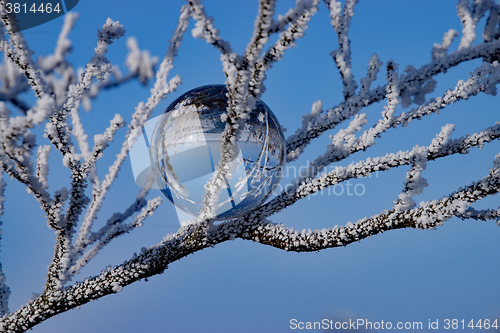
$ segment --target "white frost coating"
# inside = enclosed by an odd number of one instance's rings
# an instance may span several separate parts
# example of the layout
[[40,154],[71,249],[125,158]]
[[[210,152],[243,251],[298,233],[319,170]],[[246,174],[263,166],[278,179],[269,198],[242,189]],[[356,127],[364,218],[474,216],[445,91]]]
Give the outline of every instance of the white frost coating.
[[460,0],[457,5],[457,9],[458,15],[462,22],[463,27],[462,32],[463,35],[459,46],[459,50],[465,48],[470,47],[476,38],[476,29],[478,21],[481,19],[488,10],[498,10],[496,5],[493,0],[477,0],[473,1],[471,5],[469,5],[469,0]]
[[[70,265],[73,265],[66,274],[66,280],[70,279],[72,275],[76,273],[81,267],[88,262],[81,259],[79,259],[86,248],[96,242],[102,243],[99,248],[99,245],[92,250],[88,251],[85,256],[91,257],[95,256],[100,248],[105,245],[106,240],[109,242],[112,238],[109,236],[114,233],[109,230],[118,227],[122,228],[124,222],[136,212],[143,208],[146,204],[145,198],[149,191],[151,185],[154,180],[152,179],[148,179],[143,189],[139,193],[135,201],[128,208],[124,213],[116,213],[106,222],[105,226],[101,227],[98,231],[89,234],[92,222],[86,215],[71,255],[71,261]],[[77,266],[76,263],[78,259],[79,264]]]
[[[320,117],[311,119],[309,123],[303,125],[294,134],[287,138],[287,154],[292,154],[296,158],[300,155],[306,146],[315,138],[319,136],[325,131],[334,128],[343,121],[349,118],[358,112],[364,107],[380,101],[385,98],[385,91],[386,87],[377,87],[364,96],[359,95],[355,95],[338,105],[328,110]],[[423,83],[439,73],[444,72],[448,69],[462,62],[481,57],[485,57],[500,50],[500,40],[497,39],[489,43],[484,43],[457,51],[450,54],[445,58],[438,59],[411,72],[401,78],[400,85],[403,88],[408,89],[408,84],[413,84],[415,89],[411,94],[418,94]],[[291,155],[287,155],[287,159],[291,159]],[[419,95],[425,98],[425,94]]]
[[261,53],[263,48],[268,41],[271,34],[271,30],[273,26],[274,22],[273,18],[275,10],[276,0],[272,0],[268,2],[262,1],[259,2],[259,12],[254,25],[254,31],[251,40],[248,45],[244,53],[247,64],[248,62],[248,67],[252,67],[258,59]]
[[471,207],[470,207],[461,213],[458,212],[454,215],[462,219],[472,219],[484,221],[496,220],[496,224],[500,227],[500,206],[499,208],[495,210],[496,209],[477,210]]
[[107,52],[107,46],[113,43],[113,39],[117,39],[124,36],[125,32],[123,26],[119,24],[119,21],[114,21],[109,17],[104,25],[103,24],[102,30],[98,30],[97,37],[98,35],[98,44],[95,50],[95,54],[91,59],[88,65],[87,64],[85,75],[82,81],[83,85],[91,85],[94,77],[95,78],[100,81],[104,80],[104,75],[109,72],[111,72],[111,66],[105,55]]
[[345,90],[343,92],[345,100],[346,99],[355,94],[357,88],[357,84],[354,79],[352,72],[350,42],[348,36],[350,21],[354,14],[354,8],[358,1],[359,0],[346,0],[342,15],[340,11],[340,2],[328,0],[324,2],[330,11],[331,22],[338,36],[339,49],[335,50],[331,54],[340,72]]
[[75,23],[79,16],[78,13],[70,12],[64,16],[64,24],[59,35],[56,45],[56,47],[53,54],[47,57],[40,58],[37,62],[39,68],[45,72],[49,72],[58,66],[60,63],[65,61],[65,57],[69,54],[72,46],[71,41],[68,37],[69,34],[73,28]]
[[424,188],[428,185],[427,180],[421,176],[427,165],[427,152],[425,148],[415,147],[412,160],[412,167],[407,173],[406,178],[404,183],[405,187],[404,191],[398,195],[399,199],[395,205],[394,208],[395,213],[401,213],[415,207],[415,202],[412,198],[416,195],[423,193]]
[[[294,14],[295,18],[288,22],[288,28],[280,33],[278,41],[263,54],[255,63],[251,70],[250,80],[248,84],[248,91],[245,95],[252,95],[259,101],[265,90],[263,83],[265,79],[265,71],[272,67],[274,62],[280,60],[286,50],[295,45],[296,40],[304,36],[306,30],[309,22],[318,9],[319,1],[317,0],[296,0],[296,7],[292,10]],[[231,86],[230,82],[227,82],[228,86],[231,92]],[[263,42],[267,42],[267,38]]]
[[381,67],[383,64],[376,53],[374,53],[370,58],[366,77],[360,80],[361,84],[360,94],[359,94],[362,98],[366,98],[368,93],[370,92],[371,85],[376,79]]
[[[128,154],[129,148],[128,139],[133,140],[134,129],[141,128],[149,117],[153,109],[165,98],[167,94],[175,90],[181,82],[180,77],[176,76],[167,81],[168,73],[173,67],[173,62],[182,40],[183,35],[188,26],[190,11],[189,6],[185,5],[182,8],[177,27],[173,34],[166,54],[156,75],[157,79],[151,92],[151,96],[146,103],[140,102],[132,116],[132,120],[129,126],[129,130],[121,150],[112,166],[110,166],[109,171],[104,180],[94,186],[94,195],[79,232],[74,249],[69,259],[67,270],[79,260],[86,247],[92,242],[98,241],[102,241],[101,237],[107,234],[108,223],[99,233],[97,238],[89,234],[98,211],[99,211],[106,194],[117,175],[123,162]],[[123,125],[123,119],[117,116],[112,122],[111,126],[104,135],[98,136],[94,152],[100,151],[97,145],[108,142],[106,138],[112,136],[119,126]],[[79,269],[73,268],[70,272],[66,271],[63,275],[64,281],[69,281],[73,273]],[[124,216],[124,220],[137,210],[137,204],[134,204],[134,209],[130,208]],[[149,189],[146,188],[144,193],[141,192],[137,200],[143,200]],[[92,258],[100,248],[98,246],[93,253]],[[80,261],[80,267],[84,261]],[[103,243],[103,246],[108,243]]]
[[[75,74],[72,67],[66,59],[66,57],[72,49],[71,40],[67,37],[73,28],[79,15],[70,11],[68,14],[64,16],[64,24],[59,35],[54,52],[53,54],[45,57],[40,57],[37,61],[37,67],[44,73],[48,73],[44,75],[44,77],[47,83],[55,94],[56,101],[58,105],[63,105],[65,98],[65,94],[69,85],[75,78]],[[60,79],[53,73],[58,73],[61,78]]]
[[61,106],[65,101],[65,95],[68,90],[69,85],[78,80],[79,76],[77,77],[73,68],[66,58],[72,48],[71,40],[67,37],[73,28],[78,17],[78,14],[71,12],[64,16],[64,24],[58,38],[53,54],[44,57],[42,56],[38,58],[36,63],[39,70],[43,73],[43,77],[49,88],[55,95],[56,105]]
[[[150,56],[149,51],[145,50],[141,51],[135,38],[131,36],[127,41],[127,45],[129,52],[126,59],[125,64],[129,69],[129,72],[125,74],[122,73],[118,66],[112,66],[111,71],[104,75],[104,80],[91,86],[89,90],[82,96],[82,104],[86,111],[91,111],[91,98],[95,98],[103,90],[113,88],[134,79],[138,79],[141,84],[146,85],[149,79],[153,78],[155,67],[158,62],[158,58]],[[82,75],[76,75],[79,77]]]
[[50,112],[53,104],[50,99],[44,97],[38,100],[38,105],[33,109],[28,110],[26,116],[9,117],[11,113],[4,103],[0,103],[0,141],[3,143],[0,146],[0,167],[12,178],[14,178],[26,185],[28,192],[33,194],[45,212],[47,216],[50,216],[50,196],[46,191],[46,186],[42,184],[35,174],[31,158],[32,150],[35,145],[34,136],[31,134],[30,129],[42,122]]
[[[98,184],[98,179],[92,178],[95,173],[94,162],[102,154],[102,150],[111,142],[116,130],[124,124],[122,116],[116,116],[104,134],[95,137],[94,156],[90,155],[86,136],[77,113],[79,102],[88,90],[94,78],[105,79],[111,71],[116,77],[120,77],[119,70],[113,69],[105,57],[107,46],[124,33],[123,27],[116,22],[109,20],[98,33],[99,41],[94,56],[91,60],[78,85],[69,87],[69,82],[75,78],[74,69],[66,62],[65,57],[72,45],[67,37],[77,16],[70,13],[66,17],[65,23],[53,55],[39,60],[42,76],[30,58],[31,54],[20,33],[14,33],[5,15],[1,16],[11,36],[11,42],[1,40],[1,47],[8,61],[0,67],[0,78],[4,83],[10,81],[14,83],[4,87],[10,87],[10,91],[2,90],[7,101],[11,101],[27,114],[24,116],[10,117],[10,112],[4,103],[0,101],[0,139],[3,144],[0,149],[0,164],[10,176],[25,184],[27,188],[40,202],[47,215],[49,226],[56,230],[57,240],[54,259],[50,266],[45,294],[50,302],[60,300],[61,294],[57,290],[65,279],[65,270],[72,261],[70,251],[72,244],[71,230],[86,204],[84,179],[90,175],[91,182]],[[46,127],[46,134],[57,149],[63,153],[64,164],[72,169],[74,181],[69,191],[64,188],[55,192],[52,198],[46,191],[48,167],[47,160],[50,147],[41,145],[38,153],[36,175],[30,157],[35,146],[34,138],[29,129],[44,122],[48,116],[52,116]],[[174,90],[180,83],[180,77],[175,77],[168,82],[163,80],[171,66],[161,71],[153,100],[148,106],[151,110],[165,95]],[[30,109],[22,100],[18,99],[17,94],[25,89],[26,81],[19,80],[19,72],[12,70],[17,66],[22,68],[39,99],[35,107]],[[128,228],[140,226],[143,220],[155,210],[161,200],[158,198],[148,201],[140,214],[130,224],[123,224],[121,232],[126,232]],[[184,14],[178,29],[167,54],[167,67],[175,55],[189,16]],[[0,309],[3,315],[7,311],[8,288],[4,285],[5,279],[0,269]],[[151,77],[144,66],[130,76],[140,79]],[[70,135],[74,135],[78,141],[82,155],[76,153],[71,143]],[[56,80],[51,73],[53,71],[61,75],[61,80]],[[73,131],[67,123],[69,114],[74,126]],[[65,202],[71,197],[69,208],[64,212]],[[57,103],[48,95],[49,90],[53,92]],[[46,83],[40,78],[48,72]],[[5,7],[0,3],[0,10],[4,13]],[[120,233],[113,233],[110,238],[116,237]],[[152,67],[154,58],[147,67]],[[124,221],[131,213],[124,215]],[[140,60],[144,61],[144,51]],[[134,63],[129,61],[129,65],[133,67]],[[22,316],[27,316],[25,309]],[[184,13],[190,12],[184,8]],[[141,126],[141,122],[134,125]],[[85,161],[81,163],[82,156]]]
[[311,120],[317,117],[324,112],[323,108],[323,104],[321,100],[316,100],[313,104],[311,108],[311,112],[302,116],[302,122],[303,126],[309,124]]
[[[352,164],[347,167],[337,167],[320,177],[289,187],[287,191],[282,193],[265,205],[251,213],[257,216],[267,217],[280,211],[302,198],[320,191],[326,187],[335,185],[350,179],[365,177],[374,172],[387,170],[404,165],[409,165],[414,157],[416,152],[423,154],[419,149],[414,151],[408,152],[399,151],[395,154],[388,154],[384,156],[372,158]],[[480,147],[485,143],[500,138],[500,123],[479,132],[463,138],[449,140],[443,144],[441,148],[437,150],[432,145],[427,148],[426,156],[428,161],[455,154],[463,154],[468,152],[471,147]]]
[[407,113],[402,113],[395,121],[395,123],[405,126],[414,119],[419,119],[423,116],[438,112],[445,107],[461,100],[467,99],[481,92],[493,95],[496,95],[496,86],[500,81],[500,73],[497,61],[496,62],[492,64],[485,63],[480,67],[476,69],[472,76],[465,81],[461,80],[459,81],[454,89],[446,91],[444,95],[435,99],[436,100],[431,99],[427,104],[423,105],[416,109],[414,109]]
[[[136,108],[136,110],[132,116],[132,120],[129,125],[129,130],[127,136],[122,145],[122,148],[115,161],[109,169],[109,171],[96,194],[87,213],[87,219],[93,221],[100,208],[105,195],[118,173],[123,162],[128,155],[129,147],[129,139],[134,141],[133,134],[138,132],[133,129],[140,128],[150,116],[153,109],[165,98],[168,93],[175,90],[181,82],[180,77],[176,76],[167,82],[168,73],[173,67],[173,62],[182,41],[182,37],[188,26],[190,11],[189,6],[185,5],[182,8],[177,27],[173,34],[166,54],[156,75],[156,81],[152,90],[150,97],[146,103],[141,102]],[[86,238],[86,235],[81,236]]]
[[[71,258],[80,258],[77,260],[73,259],[72,266],[68,268],[63,282],[69,282],[72,276],[79,273],[80,269],[84,267],[90,260],[94,258],[103,247],[111,242],[115,238],[136,228],[142,227],[142,223],[148,216],[153,215],[154,211],[158,208],[162,201],[160,197],[148,200],[146,204],[144,198],[144,194],[123,214],[116,214],[105,224],[107,225],[82,243],[76,244]],[[141,213],[134,217],[134,221],[129,223],[124,222],[133,214],[142,208]],[[95,245],[83,254],[83,249],[95,243]],[[146,189],[145,194],[148,194]]]
[[459,16],[462,22],[463,29],[462,32],[463,35],[460,44],[459,49],[469,47],[475,39],[476,37],[475,29],[475,25],[472,17],[471,10],[468,0],[462,0],[458,2],[457,7],[458,16]]
[[71,120],[73,127],[72,133],[74,137],[75,137],[82,154],[86,159],[90,155],[90,151],[88,141],[88,136],[85,132],[82,125],[78,111],[80,101],[75,103],[75,107],[71,109],[70,114]]
[[54,112],[56,107],[53,99],[49,95],[45,95],[37,100],[36,108],[33,110],[27,110],[26,115],[26,120],[29,124],[25,126],[34,126],[42,123]]
[[38,156],[36,161],[37,165],[37,172],[36,174],[41,183],[44,187],[46,190],[48,187],[48,183],[47,176],[49,171],[48,160],[49,154],[51,150],[51,146],[43,145],[38,147]]
[[360,138],[360,142],[367,146],[371,146],[377,136],[386,131],[392,124],[395,117],[396,108],[400,102],[400,82],[397,71],[398,67],[394,62],[388,60],[387,67],[387,79],[386,94],[387,103],[382,112],[382,117],[374,127],[365,131]]
[[15,32],[13,25],[8,19],[5,4],[0,5],[0,15],[6,30],[8,32],[12,46],[8,46],[6,42],[2,40],[4,51],[14,63],[16,63],[25,74],[37,97],[40,97],[45,94],[49,93],[48,87],[42,78],[41,73],[37,70],[34,62],[31,56],[34,53],[29,48],[21,32]]
[[127,40],[127,46],[129,50],[125,64],[133,75],[137,75],[140,82],[146,84],[147,80],[154,76],[153,69],[154,65],[158,62],[158,57],[151,57],[149,51],[146,50],[141,52],[138,46],[137,40],[133,36]]
[[346,155],[355,150],[357,150],[360,144],[360,140],[355,137],[354,133],[360,131],[362,127],[367,124],[366,114],[357,114],[345,130],[340,130],[333,136],[329,136],[333,143],[328,146],[325,154],[319,156],[313,161],[309,165],[305,170],[301,172],[300,176],[291,183],[291,186],[287,187],[289,191],[295,190],[299,185],[312,179],[322,172],[326,166],[337,160],[341,160],[343,155]]
[[[72,110],[76,110],[81,99],[85,91],[89,89],[95,78],[99,80],[103,80],[106,74],[110,72],[112,67],[106,57],[107,50],[108,45],[113,43],[113,39],[121,38],[125,32],[122,25],[108,18],[101,30],[97,30],[98,42],[93,56],[87,65],[79,83],[68,87],[68,92],[63,106],[50,118],[51,122],[46,124],[46,135],[56,147],[59,150],[63,153],[63,156],[68,155],[65,160],[69,162],[72,169],[76,168],[72,161],[75,160],[70,156],[74,154],[75,148],[71,142],[70,133],[70,128],[67,123],[67,119]],[[82,140],[81,136],[77,140]]]
[[191,10],[191,15],[196,22],[195,25],[195,29],[192,30],[192,36],[196,38],[205,39],[208,43],[213,45],[223,54],[233,53],[229,42],[223,40],[219,35],[219,31],[214,27],[213,22],[213,18],[208,17],[200,0],[188,0]]
[[358,141],[354,135],[354,133],[359,132],[363,126],[367,124],[367,118],[365,113],[355,115],[354,119],[350,122],[346,130],[340,130],[332,137],[331,135],[330,137],[332,141],[332,149],[328,150],[343,149],[341,148],[347,149],[351,149],[354,145],[358,143]]
[[54,217],[51,226],[56,230],[57,240],[54,258],[49,268],[46,287],[47,290],[55,290],[61,288],[65,273],[71,260],[70,255],[72,244],[72,236],[80,214],[90,201],[85,194],[86,185],[84,180],[93,166],[92,160],[80,164],[80,156],[76,153],[70,137],[70,127],[67,120],[71,110],[76,108],[85,91],[89,89],[95,78],[99,80],[104,79],[105,74],[110,72],[111,66],[105,55],[108,49],[108,45],[112,44],[114,39],[122,37],[125,32],[122,25],[108,18],[102,29],[97,32],[98,40],[94,55],[86,66],[86,70],[78,84],[69,86],[65,101],[62,107],[50,117],[50,122],[47,123],[45,133],[55,147],[63,153],[63,164],[69,168],[76,177],[70,192],[70,201],[64,217],[60,215],[63,200],[55,198]]
[[437,60],[435,59],[443,58],[447,56],[448,49],[453,41],[455,37],[459,36],[458,32],[454,29],[451,29],[447,32],[446,32],[444,36],[441,44],[436,43],[433,45],[432,54],[432,60]]
[[[382,117],[375,126],[367,130],[358,138],[354,137],[354,133],[360,131],[363,125],[367,125],[366,114],[356,115],[346,130],[339,130],[332,138],[332,144],[327,148],[327,152],[314,160],[298,179],[294,180],[291,186],[296,186],[309,178],[313,178],[322,171],[325,167],[333,162],[338,161],[357,151],[366,149],[374,144],[377,137],[395,124],[395,119],[394,114],[399,101],[398,90],[397,66],[390,60],[388,63],[388,74],[387,79],[389,83],[386,88],[387,92],[388,105],[384,109],[382,113]],[[307,122],[311,118],[318,114],[317,108],[322,105],[313,105],[313,111],[310,115],[303,117],[303,122]]]
[[[86,71],[80,84],[70,87],[71,80],[80,77],[64,58],[71,45],[67,37],[75,18],[68,17],[53,55],[39,61],[39,74],[46,84],[36,79],[37,71],[21,37],[10,30],[11,41],[0,40],[7,64],[0,65],[0,81],[7,90],[0,90],[0,166],[10,176],[26,186],[39,202],[46,214],[48,225],[55,230],[57,241],[53,260],[49,268],[46,289],[29,301],[27,305],[0,320],[0,331],[24,331],[47,318],[120,290],[131,283],[163,272],[169,264],[199,250],[236,238],[246,239],[290,251],[314,251],[345,245],[387,231],[400,228],[435,228],[454,216],[466,219],[499,220],[500,207],[479,211],[468,207],[476,201],[500,192],[500,155],[496,157],[487,176],[442,198],[414,205],[415,196],[422,192],[426,184],[422,173],[428,163],[455,154],[465,154],[471,149],[500,138],[500,122],[479,132],[459,138],[451,138],[453,125],[446,125],[427,147],[412,147],[408,150],[355,162],[345,167],[337,167],[319,176],[319,168],[371,147],[386,129],[407,125],[417,119],[438,113],[449,105],[482,93],[495,96],[500,79],[499,65],[496,59],[499,51],[497,6],[491,1],[476,0],[471,3],[459,2],[465,20],[463,41],[470,42],[480,18],[490,10],[483,35],[484,41],[475,46],[461,46],[460,51],[447,53],[454,34],[448,31],[440,47],[434,46],[432,62],[417,69],[410,66],[399,76],[393,62],[388,60],[388,85],[371,88],[382,65],[376,53],[370,58],[367,76],[360,80],[361,90],[356,94],[355,82],[350,72],[347,31],[355,1],[347,1],[342,14],[340,2],[327,2],[341,45],[337,62],[343,73],[344,92],[350,95],[339,105],[325,110],[320,101],[314,102],[311,113],[302,118],[302,128],[289,138],[289,157],[298,157],[308,143],[325,131],[341,124],[343,128],[331,135],[332,144],[291,187],[266,204],[240,218],[215,225],[200,218],[197,224],[183,226],[174,234],[167,235],[162,243],[146,248],[121,265],[104,269],[100,275],[69,285],[73,276],[113,239],[139,226],[160,205],[160,198],[147,200],[148,189],[141,190],[136,199],[124,212],[113,214],[103,226],[94,232],[91,227],[104,198],[128,152],[128,146],[123,148],[102,184],[96,175],[96,162],[124,120],[116,116],[104,133],[96,136],[91,151],[77,112],[80,101],[94,97],[103,89],[140,76],[153,64],[138,70],[139,57],[148,55],[129,41],[130,73],[124,75],[107,61],[100,61],[98,72]],[[296,7],[274,21],[274,1],[262,0],[255,24],[254,33],[243,56],[236,55],[222,40],[198,0],[182,7],[178,25],[157,75],[156,83],[147,102],[138,105],[129,126],[130,133],[142,126],[156,105],[180,84],[180,77],[167,78],[191,14],[198,22],[194,32],[219,49],[229,89],[230,106],[226,117],[227,131],[224,139],[227,144],[235,139],[247,113],[263,95],[265,73],[304,32],[308,21],[317,9],[317,1],[297,1]],[[404,181],[405,187],[394,206],[376,215],[331,228],[298,231],[271,222],[267,218],[309,195],[348,180],[407,165],[410,169]],[[71,169],[73,181],[69,190],[63,188],[50,195],[47,191],[46,147],[39,148],[36,169],[33,165],[36,144],[30,130],[37,124],[43,123],[47,116],[52,116],[46,130],[54,146],[62,151],[66,165]],[[486,62],[439,97],[428,100],[427,94],[435,88],[434,76],[467,61],[482,57]],[[360,136],[355,136],[372,117],[363,111],[365,107],[387,98],[380,120]],[[109,20],[100,33],[96,54],[103,54],[108,38],[120,35],[121,27]],[[33,108],[17,95],[30,84],[41,98]],[[7,312],[8,288],[0,268],[0,311]],[[220,187],[224,177],[231,177],[231,165],[225,164],[212,188]],[[280,33],[279,41],[264,52],[265,44],[272,33]],[[16,106],[25,115],[13,117],[3,101]],[[395,114],[399,103],[404,107],[415,103],[420,105],[410,111]],[[20,79],[17,67],[27,65],[21,73],[35,76],[31,81]],[[81,228],[75,243],[71,237],[78,221]],[[86,197],[87,182],[92,182],[92,201]],[[71,145],[70,136],[76,138],[81,154]],[[59,80],[47,73],[48,67],[62,76]],[[104,78],[100,84],[89,86],[93,78]],[[56,94],[55,101],[44,93],[44,88]],[[91,203],[84,216],[84,208]]]
[[113,282],[111,283],[112,289],[112,291],[116,293],[121,291],[122,290],[122,286],[118,283],[120,282]]
[[449,138],[453,132],[454,130],[454,125],[452,124],[448,124],[442,127],[440,132],[432,141],[428,148],[429,152],[432,153],[436,153],[448,142]]
[[115,134],[118,129],[126,125],[124,120],[122,116],[118,114],[115,114],[115,117],[110,121],[110,125],[103,134],[98,134],[94,136],[94,146],[93,151],[95,155],[98,154],[100,155],[103,150],[108,146],[110,142],[112,142]]
[[240,130],[244,126],[244,121],[262,95],[265,89],[263,82],[265,78],[265,71],[271,67],[273,63],[279,60],[287,49],[295,45],[295,41],[303,35],[309,21],[313,15],[317,12],[318,0],[297,0],[295,9],[292,10],[296,18],[289,21],[289,27],[280,33],[278,41],[259,58],[260,53],[268,39],[273,24],[274,2],[266,3],[262,2],[259,8],[259,12],[255,25],[254,34],[242,58],[232,52],[229,45],[221,40],[211,18],[208,18],[200,1],[189,1],[192,8],[192,17],[197,21],[194,33],[195,37],[203,38],[209,43],[213,44],[221,53],[221,58],[226,77],[226,84],[228,88],[228,103],[225,129],[221,136],[222,147],[221,158],[218,168],[211,178],[205,185],[205,193],[199,216],[193,219],[193,223],[213,218],[221,186],[226,180],[231,178],[234,166],[230,163],[232,159],[230,146],[237,140]]

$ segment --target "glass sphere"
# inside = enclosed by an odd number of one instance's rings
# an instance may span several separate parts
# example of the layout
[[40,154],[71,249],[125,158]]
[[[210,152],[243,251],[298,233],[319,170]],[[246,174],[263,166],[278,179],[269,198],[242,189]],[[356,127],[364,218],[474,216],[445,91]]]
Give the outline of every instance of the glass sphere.
[[[221,158],[221,144],[220,139],[225,127],[224,119],[228,102],[226,85],[208,85],[191,90],[176,99],[159,118],[153,133],[150,144],[151,150],[151,164],[158,183],[164,195],[180,209],[193,216],[197,216],[201,210],[205,189],[204,185],[210,180],[217,169]],[[258,207],[268,198],[280,181],[285,161],[285,142],[281,127],[273,112],[260,100],[247,119],[234,148],[232,164],[232,176],[221,189],[215,212],[217,220],[236,218]]]

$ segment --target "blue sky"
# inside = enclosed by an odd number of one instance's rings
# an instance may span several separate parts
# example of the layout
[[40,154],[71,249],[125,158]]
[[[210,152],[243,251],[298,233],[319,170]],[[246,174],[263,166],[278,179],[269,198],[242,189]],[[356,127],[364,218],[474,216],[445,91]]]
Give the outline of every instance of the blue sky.
[[[248,241],[236,240],[196,253],[170,265],[163,274],[128,286],[120,292],[50,319],[34,328],[33,332],[239,332],[289,332],[291,318],[302,322],[339,318],[362,318],[373,322],[422,321],[425,328],[429,320],[443,322],[446,318],[459,320],[500,319],[499,272],[500,228],[493,223],[451,219],[435,231],[395,230],[348,246],[314,253],[290,253]],[[455,1],[381,1],[359,1],[351,25],[354,79],[364,78],[369,58],[375,51],[384,63],[391,59],[400,65],[400,72],[410,63],[417,68],[431,61],[432,43],[440,43],[445,32],[452,28],[461,31],[460,21],[456,14]],[[301,123],[300,116],[309,112],[313,101],[321,99],[327,109],[342,101],[342,86],[337,69],[329,53],[339,45],[323,3],[303,37],[267,74],[266,91],[262,99],[273,111],[290,136]],[[6,211],[3,217],[1,257],[11,294],[10,309],[14,310],[26,302],[33,292],[41,292],[53,250],[54,234],[48,228],[35,200],[20,185],[8,181]],[[165,53],[183,1],[112,1],[82,0],[73,10],[81,15],[70,37],[74,48],[69,58],[76,67],[84,67],[93,54],[96,43],[96,31],[110,17],[124,25],[127,37],[136,36],[140,47],[161,58]],[[298,229],[319,229],[347,223],[389,209],[402,188],[407,168],[394,170],[351,181],[351,191],[323,193],[302,200],[270,220]],[[481,95],[444,109],[442,113],[384,133],[375,146],[340,163],[344,165],[373,156],[410,149],[415,145],[428,145],[444,124],[453,123],[457,126],[453,138],[476,132],[500,120],[498,97]],[[439,198],[486,175],[500,144],[496,142],[464,156],[455,156],[430,163],[424,175],[430,185],[415,201]],[[203,41],[191,37],[192,21],[170,75],[182,76],[183,84],[154,110],[154,116],[158,115],[179,95],[197,86],[225,83],[218,52]],[[154,216],[146,220],[144,227],[116,240],[99,254],[75,280],[98,274],[107,265],[118,265],[143,247],[158,243],[167,233],[174,232],[178,224],[174,207],[166,200]],[[251,38],[258,1],[205,1],[205,7],[224,39],[230,41],[234,50],[241,53]],[[88,134],[102,133],[116,112],[122,114],[127,122],[138,103],[147,99],[152,84],[145,88],[134,82],[115,90],[104,92],[94,102],[92,112],[81,115]],[[134,198],[138,189],[128,162],[123,168],[115,186],[108,196],[97,223],[103,223],[112,213],[123,210]],[[52,53],[62,22],[62,17],[26,31],[24,35],[36,56]],[[466,79],[481,61],[471,61],[438,76],[438,85],[432,96],[440,96],[460,79]],[[328,141],[328,132],[308,147],[298,162],[291,162],[288,177],[293,177],[293,171],[324,152]],[[59,167],[60,156],[52,151],[49,178],[52,191],[69,183],[69,172]],[[127,52],[125,38],[110,45],[108,58],[123,69]],[[104,175],[118,150],[125,135],[123,131],[101,161],[100,174]],[[377,120],[384,105],[380,103],[366,109],[370,125]],[[497,195],[477,203],[475,208],[492,208],[500,206]],[[294,1],[278,1],[277,13],[284,14]],[[375,84],[384,84],[383,73]],[[458,44],[456,40],[449,49],[456,50]]]

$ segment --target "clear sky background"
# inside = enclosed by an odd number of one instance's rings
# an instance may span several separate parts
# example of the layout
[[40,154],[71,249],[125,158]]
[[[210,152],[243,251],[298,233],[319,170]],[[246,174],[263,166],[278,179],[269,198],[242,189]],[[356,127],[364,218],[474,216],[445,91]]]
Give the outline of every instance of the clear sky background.
[[[428,321],[461,320],[500,319],[500,288],[498,281],[500,270],[500,228],[493,222],[462,221],[454,218],[435,230],[397,230],[378,235],[343,248],[328,249],[317,253],[292,253],[248,241],[236,240],[196,253],[170,265],[163,274],[124,288],[120,293],[106,297],[50,319],[34,328],[35,332],[289,332],[291,319],[305,322],[326,319],[358,318],[376,322],[421,321],[426,328]],[[460,21],[456,14],[456,1],[412,1],[361,1],[356,8],[350,32],[355,80],[364,77],[370,56],[376,52],[384,63],[391,59],[398,63],[401,72],[410,64],[417,68],[429,62],[433,43],[440,43],[445,32],[452,28],[461,31]],[[313,101],[321,99],[327,109],[342,101],[342,86],[337,69],[329,54],[338,44],[326,7],[322,3],[304,36],[269,72],[263,100],[273,111],[290,136],[301,123],[301,115],[309,112]],[[47,227],[38,203],[18,184],[8,180],[6,210],[3,218],[1,254],[4,272],[11,290],[10,309],[15,310],[27,302],[33,292],[42,292],[48,265],[52,257],[55,235]],[[183,1],[110,1],[82,0],[73,10],[81,15],[70,37],[74,47],[69,59],[76,67],[84,67],[93,54],[97,39],[96,31],[110,17],[124,25],[127,37],[136,36],[140,47],[161,58],[165,53]],[[407,167],[352,181],[341,188],[304,199],[270,219],[299,230],[328,228],[379,213],[390,207],[402,189]],[[416,145],[428,145],[444,124],[456,124],[455,138],[478,131],[500,120],[498,97],[481,95],[445,109],[439,114],[384,133],[373,148],[353,156],[339,165],[409,149]],[[467,154],[429,163],[424,175],[430,185],[415,201],[437,199],[486,175],[495,155],[500,152],[499,141]],[[96,257],[75,280],[98,274],[106,266],[119,264],[143,247],[156,244],[168,233],[175,232],[179,224],[173,206],[165,200],[154,216],[146,220],[144,227],[117,239]],[[158,115],[179,95],[198,86],[225,83],[218,52],[204,41],[192,38],[190,32],[194,25],[192,21],[170,75],[180,74],[184,83],[158,107],[152,116]],[[120,88],[102,93],[94,102],[91,113],[82,112],[82,121],[90,137],[105,130],[115,113],[121,113],[127,122],[138,103],[147,99],[152,82],[145,88],[135,81]],[[205,1],[205,7],[224,39],[230,41],[234,50],[241,54],[250,39],[258,6],[257,1]],[[130,205],[139,189],[135,184],[130,166],[127,160],[99,215],[98,224]],[[36,56],[50,54],[54,48],[63,20],[59,18],[46,24],[25,31],[24,35]],[[465,79],[482,62],[478,60],[460,65],[437,77],[438,85],[432,96],[440,96],[460,79]],[[281,185],[285,186],[300,167],[324,152],[331,132],[316,139],[297,162],[291,163]],[[49,178],[52,191],[69,184],[69,172],[60,167],[60,154],[51,152]],[[124,37],[109,47],[108,59],[125,70],[126,42]],[[100,175],[104,176],[120,147],[125,133],[123,129],[100,163]],[[367,109],[370,125],[377,121],[385,104],[379,103]],[[475,208],[498,208],[500,200],[495,196],[476,203]],[[277,13],[284,14],[294,1],[278,1]],[[384,83],[384,69],[373,87]],[[457,50],[458,38],[449,49]]]

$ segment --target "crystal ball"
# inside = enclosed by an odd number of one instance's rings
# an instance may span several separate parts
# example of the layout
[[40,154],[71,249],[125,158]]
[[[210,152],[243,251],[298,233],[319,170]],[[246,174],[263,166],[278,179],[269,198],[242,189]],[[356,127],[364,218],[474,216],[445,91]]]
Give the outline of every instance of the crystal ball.
[[[225,128],[225,120],[228,101],[226,85],[208,85],[188,91],[173,102],[159,118],[152,135],[150,144],[152,169],[163,194],[176,206],[192,216],[197,216],[201,210],[205,191],[204,185],[212,178],[213,174],[218,168],[221,157],[221,136]],[[235,218],[247,213],[260,206],[272,193],[280,181],[285,161],[285,142],[281,127],[276,117],[266,104],[259,100],[247,119],[233,148],[232,161],[232,174],[221,187],[218,201],[215,207],[215,220],[219,220]]]

